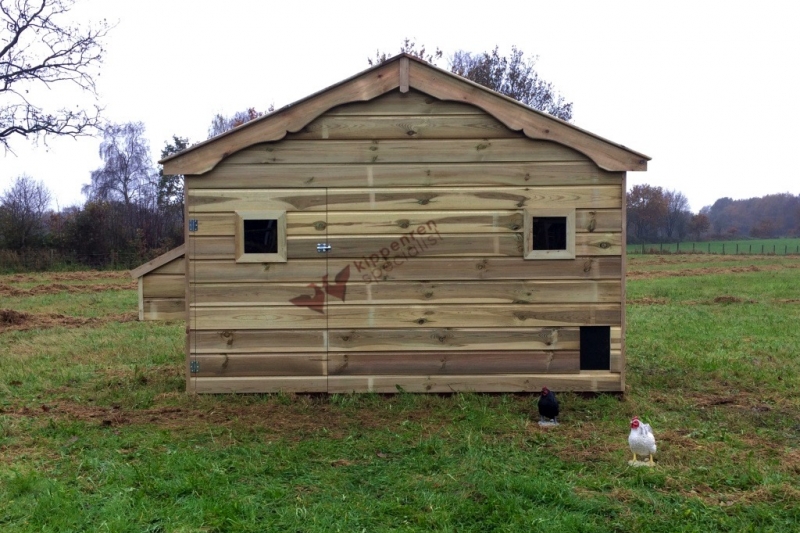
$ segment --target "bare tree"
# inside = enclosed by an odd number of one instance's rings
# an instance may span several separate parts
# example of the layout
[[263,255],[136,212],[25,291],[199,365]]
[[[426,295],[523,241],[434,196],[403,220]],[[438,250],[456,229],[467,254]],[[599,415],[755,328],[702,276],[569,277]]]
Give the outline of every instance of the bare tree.
[[691,218],[688,199],[680,191],[668,190],[663,193],[666,206],[666,215],[664,219],[664,229],[668,239],[675,237],[683,237],[686,232],[686,228]]
[[645,184],[633,186],[626,196],[627,220],[628,237],[640,242],[656,239],[658,235],[659,229],[663,227],[663,222],[666,216],[667,210],[663,189]]
[[[415,42],[406,37],[400,47],[399,53],[405,53],[411,55],[429,63],[433,63],[442,58],[443,52],[437,47],[433,54],[427,52],[424,45],[417,46]],[[370,58],[367,59],[369,65],[374,66],[386,62],[391,56],[376,50],[376,54],[374,59]]]
[[490,52],[475,54],[461,50],[456,52],[450,60],[450,68],[452,72],[519,101],[524,104],[566,121],[571,120],[573,103],[566,102],[562,96],[555,91],[552,84],[541,79],[535,69],[537,56],[526,59],[522,51],[513,46],[510,57],[501,56],[497,47]]
[[111,27],[104,21],[91,28],[63,23],[75,0],[0,0],[0,93],[2,100],[0,107],[0,144],[9,150],[9,137],[15,134],[36,137],[43,135],[81,136],[93,133],[98,124],[98,106],[90,111],[65,107],[58,109],[51,109],[34,102],[38,89],[52,89],[54,85],[71,85],[96,97],[95,77],[104,52],[101,42]]
[[40,245],[43,239],[45,231],[45,216],[51,200],[51,194],[42,182],[33,180],[30,176],[22,175],[15,180],[10,188],[4,192],[0,199],[0,235],[3,245],[9,249],[20,250],[28,247]]
[[696,241],[700,240],[701,236],[708,232],[711,226],[708,216],[702,212],[692,216],[688,225],[688,231],[694,235]]
[[[510,57],[501,56],[497,45],[491,52],[475,53],[459,50],[451,58],[449,62],[450,71],[495,91],[519,101],[528,106],[566,121],[571,120],[573,104],[566,101],[554,88],[552,84],[540,78],[535,68],[538,57],[524,58],[524,53],[513,45]],[[400,48],[400,53],[406,53],[433,64],[444,55],[438,46],[433,54],[428,53],[423,45],[419,45],[406,37]],[[389,55],[376,51],[375,59],[367,58],[369,66],[378,65],[390,59]]]
[[[209,128],[208,135],[209,139],[262,116],[265,112],[257,111],[253,106],[243,111],[236,112],[232,117],[226,117],[220,114],[215,115]],[[267,113],[274,111],[274,106],[271,104],[267,110]]]
[[103,130],[103,138],[99,150],[99,154],[104,163],[103,167],[91,172],[91,183],[83,186],[82,191],[91,201],[104,200],[120,200],[127,206],[146,197],[156,185],[156,178],[148,143],[144,136],[145,129],[142,122],[120,124],[109,124]]

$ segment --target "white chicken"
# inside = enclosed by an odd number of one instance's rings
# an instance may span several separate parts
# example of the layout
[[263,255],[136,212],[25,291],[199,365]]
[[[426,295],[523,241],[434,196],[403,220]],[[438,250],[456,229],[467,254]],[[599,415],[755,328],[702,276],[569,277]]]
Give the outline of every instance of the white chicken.
[[649,456],[649,466],[654,466],[653,456],[656,452],[656,442],[650,425],[639,421],[638,417],[634,417],[631,421],[631,431],[628,440],[630,449],[633,453],[633,459],[630,464],[642,464],[637,461],[637,456]]

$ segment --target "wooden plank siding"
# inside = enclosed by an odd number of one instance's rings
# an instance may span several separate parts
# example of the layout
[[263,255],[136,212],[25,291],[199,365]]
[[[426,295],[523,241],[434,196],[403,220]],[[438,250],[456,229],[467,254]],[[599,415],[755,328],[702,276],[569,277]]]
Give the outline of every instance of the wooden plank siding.
[[185,320],[186,314],[186,295],[185,261],[184,257],[179,257],[139,277],[139,320]]
[[[187,235],[188,351],[197,371],[190,374],[190,388],[197,392],[397,392],[397,386],[413,392],[492,391],[535,391],[545,384],[554,390],[618,390],[624,359],[621,348],[623,274],[622,267],[624,172],[605,172],[579,152],[553,142],[530,140],[474,106],[438,100],[412,90],[406,93],[395,91],[372,100],[336,107],[279,141],[256,144],[233,153],[204,175],[186,177],[187,216],[198,221],[198,230]],[[523,260],[524,210],[564,208],[576,210],[575,260]],[[236,211],[286,211],[287,263],[235,263]],[[579,327],[585,325],[612,326],[612,364],[607,372],[581,372]],[[339,293],[323,295],[328,283],[346,270],[350,277]],[[308,307],[293,302],[322,295],[325,307]],[[171,270],[148,285],[168,287]],[[332,246],[324,256],[315,250],[320,241]]]

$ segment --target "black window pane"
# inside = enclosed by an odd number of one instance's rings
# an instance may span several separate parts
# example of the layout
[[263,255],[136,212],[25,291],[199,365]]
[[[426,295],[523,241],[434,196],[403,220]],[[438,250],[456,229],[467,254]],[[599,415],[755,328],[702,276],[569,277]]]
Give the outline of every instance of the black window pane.
[[249,219],[251,220],[244,220],[244,253],[278,253],[278,221],[274,219],[260,220]]
[[566,242],[567,236],[567,221],[566,217],[533,217],[532,222],[532,250],[566,250],[567,246]]

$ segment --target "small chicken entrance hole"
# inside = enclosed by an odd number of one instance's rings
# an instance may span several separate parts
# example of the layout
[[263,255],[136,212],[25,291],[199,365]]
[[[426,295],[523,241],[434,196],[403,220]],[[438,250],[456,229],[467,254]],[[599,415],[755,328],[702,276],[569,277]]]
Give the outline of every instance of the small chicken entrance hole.
[[580,370],[610,370],[610,326],[580,326]]

